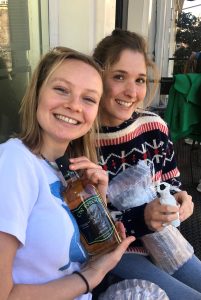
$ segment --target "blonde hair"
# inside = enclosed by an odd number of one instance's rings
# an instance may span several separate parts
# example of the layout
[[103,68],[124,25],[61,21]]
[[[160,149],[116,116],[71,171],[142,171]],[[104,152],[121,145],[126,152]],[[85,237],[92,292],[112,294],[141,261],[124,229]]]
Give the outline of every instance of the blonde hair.
[[[43,56],[35,70],[33,74],[32,78],[24,96],[22,100],[20,109],[21,127],[21,131],[18,136],[23,142],[31,151],[37,155],[39,155],[42,144],[42,130],[37,120],[37,116],[38,98],[40,90],[43,84],[45,84],[54,71],[61,65],[63,61],[69,59],[73,59],[81,61],[93,67],[99,74],[102,79],[102,72],[98,64],[90,57],[72,49],[64,47],[56,47]],[[71,157],[81,156],[83,155],[88,157],[91,161],[97,162],[97,158],[95,144],[95,134],[98,130],[98,122],[97,117],[90,131],[84,136],[72,141],[68,147],[67,151]]]

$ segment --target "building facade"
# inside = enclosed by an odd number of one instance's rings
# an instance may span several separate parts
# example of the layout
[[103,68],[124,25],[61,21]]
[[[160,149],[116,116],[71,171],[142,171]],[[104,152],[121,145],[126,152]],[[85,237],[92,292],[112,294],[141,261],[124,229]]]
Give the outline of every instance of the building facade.
[[[0,7],[0,98],[0,142],[6,140],[12,132],[18,130],[18,114],[19,104],[28,83],[33,70],[41,55],[51,48],[60,45],[74,48],[88,54],[91,54],[97,42],[110,33],[117,26],[137,32],[141,34],[147,39],[149,55],[155,61],[158,66],[161,76],[172,76],[173,64],[170,59],[173,55],[175,48],[175,20],[178,12],[182,7],[184,0],[73,0],[41,0],[37,1],[29,0],[0,0]],[[160,106],[159,91],[153,102],[154,107]]]

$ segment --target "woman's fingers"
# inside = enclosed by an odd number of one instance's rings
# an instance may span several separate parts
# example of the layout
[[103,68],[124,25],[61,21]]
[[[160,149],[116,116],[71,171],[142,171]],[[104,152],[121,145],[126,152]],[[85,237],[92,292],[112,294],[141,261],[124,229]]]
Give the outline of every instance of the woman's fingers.
[[179,207],[178,206],[166,205],[161,204],[159,199],[156,199],[147,204],[145,208],[144,215],[145,222],[148,227],[152,230],[160,230],[163,228],[163,224],[170,224],[170,223],[178,218]]
[[122,239],[125,239],[126,237],[126,230],[122,222],[118,221],[116,221],[115,224],[116,229]]
[[104,201],[106,201],[106,194],[108,186],[108,175],[106,171],[102,169],[102,167],[92,162],[87,158],[83,156],[82,157],[72,158],[70,160],[71,164],[69,165],[70,170],[75,170],[75,171],[79,170],[83,170],[82,177],[84,179],[86,179],[96,186]]
[[174,195],[175,198],[180,205],[179,213],[180,217],[180,221],[184,221],[185,220],[192,215],[194,208],[194,204],[192,200],[192,197],[185,191],[181,191],[175,194]]

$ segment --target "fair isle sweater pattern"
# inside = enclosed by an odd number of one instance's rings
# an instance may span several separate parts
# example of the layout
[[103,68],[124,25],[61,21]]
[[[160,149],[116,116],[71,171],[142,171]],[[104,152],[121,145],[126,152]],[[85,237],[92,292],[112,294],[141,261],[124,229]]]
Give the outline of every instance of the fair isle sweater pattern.
[[[140,109],[138,109],[129,120],[116,127],[102,127],[99,136],[100,158],[100,164],[108,173],[110,180],[130,166],[135,165],[140,160],[145,160],[150,165],[152,172],[153,180],[156,184],[162,181],[168,182],[171,186],[171,192],[174,193],[180,190],[179,188],[181,184],[178,178],[180,174],[176,164],[175,156],[173,148],[173,144],[169,137],[169,133],[167,125],[161,117],[154,113]],[[139,215],[143,217],[144,207],[134,207],[135,213],[133,214],[137,217],[138,227],[139,229],[139,222],[141,222],[141,229],[139,235],[150,233],[150,231],[146,229],[146,225],[143,220],[139,220]],[[140,246],[138,247],[131,247],[130,252],[145,254],[146,252],[143,248],[141,243],[135,241],[133,245]],[[135,234],[138,235],[137,231]]]
[[153,180],[156,181],[170,181],[173,190],[178,188],[180,186],[180,182],[176,179],[180,174],[176,164],[172,141],[169,139],[168,128],[166,124],[159,116],[154,113],[142,110],[138,110],[133,116],[132,118],[117,127],[102,127],[101,132],[99,135],[99,145],[101,149],[100,154],[100,165],[108,172],[110,179],[111,179],[130,166],[134,165],[140,160],[145,160],[152,166]]

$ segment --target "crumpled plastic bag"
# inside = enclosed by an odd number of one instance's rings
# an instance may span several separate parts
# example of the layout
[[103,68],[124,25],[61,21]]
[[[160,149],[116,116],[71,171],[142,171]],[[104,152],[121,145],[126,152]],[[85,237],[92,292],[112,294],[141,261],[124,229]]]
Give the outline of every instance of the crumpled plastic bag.
[[120,211],[139,206],[149,202],[156,198],[156,191],[152,181],[151,170],[145,161],[140,160],[137,164],[128,168],[124,171],[120,173],[110,181],[108,191],[108,197],[113,206],[114,206]]
[[98,300],[152,300],[168,300],[169,298],[165,292],[165,291],[160,288],[160,287],[153,283],[145,280],[135,279],[131,279],[127,280],[124,280],[112,285],[103,293],[99,296]]
[[191,258],[194,252],[193,248],[190,244],[183,236],[178,229],[171,225],[167,225],[163,230],[155,232],[150,234],[144,235],[141,239],[145,247],[156,266],[168,273],[172,274],[182,266],[186,262]]

